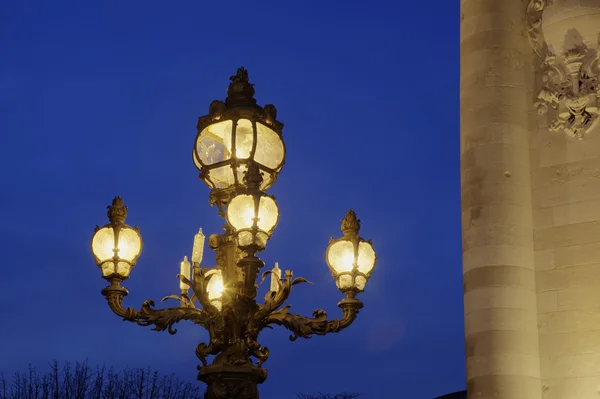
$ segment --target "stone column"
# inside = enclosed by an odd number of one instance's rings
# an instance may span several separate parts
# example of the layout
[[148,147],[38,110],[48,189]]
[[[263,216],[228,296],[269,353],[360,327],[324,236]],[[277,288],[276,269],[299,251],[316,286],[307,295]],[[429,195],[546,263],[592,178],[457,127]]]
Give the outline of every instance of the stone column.
[[525,4],[520,0],[461,0],[461,165],[464,295],[467,375],[468,394],[470,399],[541,399],[541,393],[532,221],[528,129],[527,76],[531,50],[525,34]]

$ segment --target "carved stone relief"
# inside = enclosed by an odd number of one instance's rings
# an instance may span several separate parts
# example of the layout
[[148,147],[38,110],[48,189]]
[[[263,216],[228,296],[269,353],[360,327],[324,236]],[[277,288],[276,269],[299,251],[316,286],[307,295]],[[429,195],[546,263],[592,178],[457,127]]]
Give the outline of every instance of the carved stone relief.
[[598,49],[600,40],[600,2],[585,0],[531,0],[528,6],[526,18],[529,41],[535,51],[542,60],[539,77],[541,85],[535,103],[538,113],[549,115],[549,131],[563,131],[573,138],[581,139],[597,125],[600,114],[598,106],[600,91],[598,81],[600,77],[600,70]]

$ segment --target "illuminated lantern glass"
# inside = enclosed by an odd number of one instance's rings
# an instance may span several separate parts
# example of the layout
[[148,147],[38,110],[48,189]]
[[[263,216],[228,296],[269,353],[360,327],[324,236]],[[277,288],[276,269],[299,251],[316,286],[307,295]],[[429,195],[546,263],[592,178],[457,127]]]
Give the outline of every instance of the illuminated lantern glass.
[[370,276],[375,265],[376,259],[376,255],[371,243],[358,236],[358,232],[360,228],[360,222],[356,217],[355,211],[348,211],[345,218],[342,221],[342,230],[345,235],[337,240],[332,240],[326,252],[326,259],[338,287],[343,292],[352,290],[358,292],[363,291],[366,283]]
[[274,199],[259,191],[257,194],[240,194],[232,198],[227,208],[227,219],[230,225],[236,230],[238,237],[238,245],[243,249],[255,246],[257,250],[265,249],[266,243],[277,224],[279,215],[278,208]]
[[266,190],[274,183],[283,166],[285,158],[285,147],[282,137],[283,124],[276,120],[276,108],[272,105],[260,106],[255,103],[253,85],[249,83],[247,72],[244,68],[239,68],[237,75],[232,77],[226,102],[213,101],[209,109],[209,114],[198,119],[198,132],[193,151],[193,160],[200,173],[200,177],[212,190],[225,190],[244,185],[243,176],[249,164],[255,161],[264,175],[260,190]]
[[103,227],[97,227],[91,242],[91,248],[97,264],[102,271],[103,278],[118,278],[123,280],[128,278],[131,270],[134,266],[141,252],[143,243],[138,228],[133,228],[124,223],[126,218],[127,210],[120,197],[116,197],[109,209],[108,215],[111,222]]

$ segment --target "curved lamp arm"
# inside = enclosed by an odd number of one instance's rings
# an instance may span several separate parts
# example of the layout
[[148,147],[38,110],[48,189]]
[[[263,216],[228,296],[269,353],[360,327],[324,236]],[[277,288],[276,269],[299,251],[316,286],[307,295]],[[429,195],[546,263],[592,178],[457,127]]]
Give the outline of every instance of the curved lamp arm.
[[181,307],[158,309],[153,309],[154,301],[150,300],[145,301],[142,306],[140,312],[133,308],[125,308],[123,305],[123,299],[128,293],[127,289],[121,286],[119,281],[113,280],[110,285],[102,290],[102,294],[107,298],[108,304],[112,311],[119,316],[128,321],[135,322],[139,325],[144,326],[154,325],[153,330],[158,331],[168,330],[170,334],[174,334],[178,331],[172,327],[174,324],[182,320],[189,320],[210,330],[211,318],[209,313],[203,310],[191,307]]
[[350,325],[356,318],[363,305],[361,301],[349,295],[348,297],[341,301],[338,305],[342,310],[342,319],[327,320],[327,313],[320,309],[314,310],[312,318],[294,314],[288,312],[289,305],[268,315],[265,321],[265,327],[274,324],[280,325],[288,329],[294,334],[290,336],[291,342],[301,337],[306,339],[313,335],[324,335],[330,333],[337,333]]
[[[334,332],[338,332],[347,327],[354,321],[363,305],[361,301],[355,298],[357,292],[350,290],[345,293],[347,297],[338,304],[342,311],[342,319],[328,320],[326,312],[320,309],[315,310],[311,318],[289,313],[289,305],[281,307],[290,295],[293,285],[307,282],[313,284],[303,278],[293,278],[292,270],[286,270],[284,281],[276,280],[278,285],[278,291],[270,291],[266,294],[265,301],[253,315],[248,327],[251,338],[256,338],[261,330],[273,324],[282,325],[295,334],[289,337],[293,341],[300,337],[308,338],[312,335],[323,335]],[[265,271],[263,275],[262,281],[272,271]]]

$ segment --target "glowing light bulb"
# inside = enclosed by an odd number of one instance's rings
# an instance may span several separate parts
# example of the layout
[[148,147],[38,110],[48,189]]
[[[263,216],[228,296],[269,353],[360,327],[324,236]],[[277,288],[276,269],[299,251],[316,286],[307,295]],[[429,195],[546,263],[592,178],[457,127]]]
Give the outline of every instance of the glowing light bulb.
[[354,259],[354,254],[349,251],[347,251],[344,255],[342,259],[342,263],[343,271],[350,271],[353,269]]
[[217,280],[212,288],[213,288],[210,297],[214,298],[213,299],[221,297],[224,290],[224,287],[222,279],[217,279]]
[[255,224],[253,223],[254,215],[253,209],[247,209],[245,213],[244,214],[244,219],[246,220],[247,226],[251,227]]
[[113,253],[114,255],[114,239],[112,242],[107,240],[107,241],[104,242],[103,249],[103,253]]
[[209,300],[213,300],[220,299],[223,293],[224,289],[224,284],[221,271],[219,270],[210,270],[207,275],[207,278],[210,274],[211,276],[206,288]]

